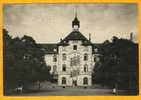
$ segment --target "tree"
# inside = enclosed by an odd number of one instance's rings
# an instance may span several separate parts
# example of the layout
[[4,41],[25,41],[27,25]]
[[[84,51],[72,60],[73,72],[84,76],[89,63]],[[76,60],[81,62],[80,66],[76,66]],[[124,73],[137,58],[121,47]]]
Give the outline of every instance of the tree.
[[45,80],[50,81],[50,76],[49,69],[46,65],[45,61],[44,60],[44,52],[40,46],[41,45],[38,45],[32,37],[24,35],[22,38],[16,37],[12,39],[8,34],[9,33],[5,30],[3,31],[4,35],[4,63],[4,77],[5,83],[9,85],[8,89],[10,88],[14,88],[20,84],[20,85],[24,85],[24,87],[25,87],[32,83],[36,82],[40,82],[45,81]]
[[[13,80],[13,76],[12,76],[9,74],[13,73],[13,67],[10,65],[12,65],[12,61],[10,60],[12,57],[11,53],[12,55],[11,51],[12,51],[11,45],[12,39],[10,35],[9,37],[8,31],[5,29],[3,29],[3,49],[4,59],[3,57],[4,62],[3,60],[4,64],[3,62],[4,66],[3,70],[4,76],[3,74],[4,78],[3,76],[4,80],[4,91],[5,95],[7,92],[6,92],[10,86],[9,86],[8,82],[9,83]],[[10,78],[8,77],[10,76]]]
[[[99,70],[95,73],[97,77],[97,78],[94,79],[94,81],[98,81],[102,79],[99,83],[110,86],[114,87],[116,83],[117,85],[118,83],[118,88],[123,89],[134,90],[138,91],[138,45],[131,41],[126,39],[118,39],[117,37],[113,37],[113,38],[112,42],[104,42],[101,47],[101,51],[102,59],[100,60],[102,65],[101,66]],[[98,78],[99,77],[101,78]]]
[[27,83],[38,82],[36,81],[40,82],[45,80],[49,80],[50,76],[49,71],[45,63],[44,58],[44,53],[41,48],[38,44],[36,44],[35,40],[32,39],[34,38],[24,35],[18,43],[16,43],[18,41],[15,41],[15,45],[14,46],[16,50],[17,53],[13,53],[18,55],[17,58],[19,62],[19,66],[17,63],[17,69],[19,69],[19,74],[17,79],[22,81],[23,84]]

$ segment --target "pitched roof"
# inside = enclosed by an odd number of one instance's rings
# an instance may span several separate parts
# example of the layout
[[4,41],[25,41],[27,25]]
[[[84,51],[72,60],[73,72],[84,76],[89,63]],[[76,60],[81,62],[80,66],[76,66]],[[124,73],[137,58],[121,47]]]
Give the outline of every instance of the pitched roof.
[[[58,44],[51,43],[53,44],[39,44],[42,48],[45,53],[48,54],[57,54],[58,52]],[[102,44],[96,43],[92,44],[91,43],[92,49],[92,53],[94,54],[97,53],[96,54],[101,52],[100,48]],[[99,52],[95,52],[95,48],[99,49],[98,50],[98,51]]]
[[83,35],[78,31],[74,31],[76,30],[73,31],[67,36],[62,40],[61,41],[61,42],[54,44],[56,43],[44,44],[40,44],[46,54],[54,54],[58,53],[58,46],[61,45],[65,46],[68,45],[68,41],[71,40],[82,40],[82,45],[86,45],[84,46],[91,45],[92,47],[92,53],[99,53],[100,51],[99,52],[95,52],[95,48],[100,49],[101,44],[92,43]]
[[102,43],[94,43],[91,45],[95,48],[100,48],[102,45]]
[[54,54],[58,53],[58,51],[57,44],[51,43],[49,44],[39,44],[42,48],[45,53],[48,54]]
[[74,40],[79,40],[88,41],[88,40],[83,34],[76,30],[73,31],[61,41],[64,42],[62,41]]

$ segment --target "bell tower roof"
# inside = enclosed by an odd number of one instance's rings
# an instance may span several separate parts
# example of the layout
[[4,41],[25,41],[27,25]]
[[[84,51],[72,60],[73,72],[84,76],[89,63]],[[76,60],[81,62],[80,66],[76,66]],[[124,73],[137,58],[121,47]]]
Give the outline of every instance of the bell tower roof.
[[72,22],[72,28],[75,28],[76,25],[77,29],[80,28],[80,22],[77,17],[77,11],[75,14],[75,17],[73,21]]

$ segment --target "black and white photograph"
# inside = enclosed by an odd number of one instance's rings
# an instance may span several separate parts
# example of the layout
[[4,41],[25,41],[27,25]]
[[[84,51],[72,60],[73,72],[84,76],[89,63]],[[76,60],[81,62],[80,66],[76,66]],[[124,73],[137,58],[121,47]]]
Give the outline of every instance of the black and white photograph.
[[135,96],[139,95],[139,76],[138,35],[138,4],[134,3],[85,3],[49,4],[43,3],[45,4],[3,4],[3,58],[3,86],[4,96],[123,96]]

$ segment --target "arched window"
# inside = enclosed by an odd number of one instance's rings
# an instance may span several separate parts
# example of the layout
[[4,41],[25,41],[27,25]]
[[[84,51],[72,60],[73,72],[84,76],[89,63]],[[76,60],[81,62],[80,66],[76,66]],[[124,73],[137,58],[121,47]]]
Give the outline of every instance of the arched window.
[[64,77],[62,77],[62,84],[66,84],[66,78]]
[[57,56],[55,54],[53,57],[53,62],[57,62]]
[[87,85],[88,83],[88,78],[86,77],[84,77],[83,82],[84,85]]
[[65,53],[63,53],[62,56],[62,60],[66,60],[67,58]]
[[88,72],[88,65],[86,63],[84,66],[84,72]]
[[66,64],[63,64],[62,67],[62,71],[64,71],[65,73],[66,69]]
[[88,54],[85,53],[84,56],[84,61],[87,61],[88,59]]
[[51,66],[50,65],[46,66],[48,67],[49,71],[51,71]]
[[94,57],[94,62],[99,62],[100,60],[101,59],[97,56],[98,57]]

